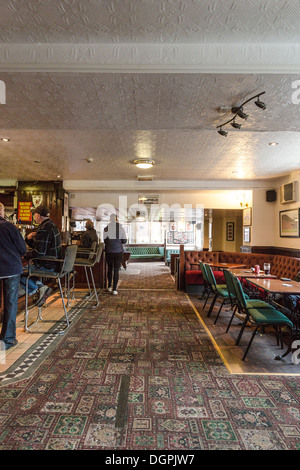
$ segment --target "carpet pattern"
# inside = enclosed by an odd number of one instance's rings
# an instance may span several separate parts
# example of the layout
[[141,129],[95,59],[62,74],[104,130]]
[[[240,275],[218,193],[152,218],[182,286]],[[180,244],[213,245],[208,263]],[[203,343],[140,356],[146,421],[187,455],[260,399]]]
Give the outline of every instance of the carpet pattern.
[[175,290],[174,280],[170,273],[170,269],[162,262],[129,262],[126,270],[120,270],[120,289],[168,289]]
[[233,449],[264,450],[300,450],[300,378],[288,376],[256,376],[230,375],[200,322],[188,298],[184,293],[166,288],[170,283],[165,282],[157,289],[136,290],[128,288],[119,290],[118,297],[102,292],[100,305],[95,309],[86,308],[79,319],[40,365],[31,377],[0,387],[0,450],[7,450],[51,450],[69,449],[96,450],[159,450],[184,451]]

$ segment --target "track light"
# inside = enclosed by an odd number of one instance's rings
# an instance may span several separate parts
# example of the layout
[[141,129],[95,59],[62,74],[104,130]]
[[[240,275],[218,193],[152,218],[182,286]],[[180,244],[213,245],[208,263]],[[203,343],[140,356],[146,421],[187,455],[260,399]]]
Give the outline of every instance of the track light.
[[242,106],[240,107],[233,107],[232,109],[232,113],[237,115],[241,118],[246,120],[248,117],[248,115],[247,114],[243,112],[243,108]]
[[235,121],[235,117],[232,123],[231,121],[231,126],[237,129],[240,129],[241,128],[241,124],[240,124],[236,122]]
[[262,109],[265,110],[266,108],[266,104],[263,102],[259,100],[259,97],[256,102],[255,100],[256,107],[257,106]]
[[228,132],[223,130],[222,127],[230,123],[233,128],[240,129],[242,125],[238,123],[234,120],[237,116],[245,120],[247,120],[248,116],[243,110],[243,106],[250,101],[255,99],[256,98],[255,104],[261,109],[265,110],[266,108],[266,104],[259,99],[260,96],[266,92],[262,92],[250,98],[243,103],[239,106],[232,107],[231,110],[234,115],[233,118],[230,119],[224,123],[218,126],[217,125],[218,133],[223,136],[227,136]]
[[218,131],[219,134],[226,137],[228,133],[227,131],[222,130],[222,129],[221,127]]

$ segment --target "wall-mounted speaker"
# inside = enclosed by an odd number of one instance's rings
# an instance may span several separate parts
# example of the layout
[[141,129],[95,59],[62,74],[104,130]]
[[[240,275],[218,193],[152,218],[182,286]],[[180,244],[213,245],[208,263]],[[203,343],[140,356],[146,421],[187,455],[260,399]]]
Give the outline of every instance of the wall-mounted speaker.
[[266,201],[268,202],[272,202],[276,201],[276,195],[277,195],[275,190],[269,190],[267,191],[266,192]]

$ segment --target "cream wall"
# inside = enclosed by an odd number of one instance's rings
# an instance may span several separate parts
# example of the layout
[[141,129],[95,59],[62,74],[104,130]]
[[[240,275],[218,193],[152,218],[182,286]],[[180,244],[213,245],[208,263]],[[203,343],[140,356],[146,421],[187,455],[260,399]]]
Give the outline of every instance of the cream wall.
[[282,204],[280,202],[280,196],[278,191],[276,204],[275,207],[276,212],[275,215],[275,220],[274,241],[274,245],[277,246],[292,248],[296,248],[300,249],[300,238],[286,238],[280,237],[279,232],[279,212],[283,210],[299,208],[300,206],[300,171],[298,171],[293,173],[288,176],[281,179],[279,184],[284,184],[289,183],[293,181],[297,181],[298,185],[297,201],[292,203]]
[[[242,234],[242,217],[235,216],[231,217],[213,217],[213,234],[212,251],[220,251],[239,252],[241,247],[243,243]],[[234,240],[230,241],[226,240],[227,222],[234,222]]]
[[102,204],[110,204],[116,207],[120,206],[120,197],[125,198],[126,196],[128,206],[138,203],[138,195],[145,194],[159,194],[159,204],[166,204],[170,206],[178,204],[182,207],[189,204],[196,208],[196,205],[202,205],[206,208],[217,209],[240,209],[240,202],[244,196],[251,205],[252,201],[252,191],[248,190],[210,190],[188,191],[141,191],[70,191],[69,203],[71,207],[96,207]]
[[292,203],[281,204],[280,199],[280,185],[294,181],[298,181],[298,190],[300,185],[300,172],[294,172],[294,173],[276,180],[273,188],[271,187],[268,189],[276,189],[277,197],[275,202],[266,202],[266,191],[261,189],[256,189],[253,193],[253,209],[252,236],[250,245],[259,245],[292,248],[296,248],[300,249],[300,238],[294,238],[280,237],[279,230],[279,212],[283,210],[298,208],[300,207],[299,194],[299,190],[297,197],[297,201]]

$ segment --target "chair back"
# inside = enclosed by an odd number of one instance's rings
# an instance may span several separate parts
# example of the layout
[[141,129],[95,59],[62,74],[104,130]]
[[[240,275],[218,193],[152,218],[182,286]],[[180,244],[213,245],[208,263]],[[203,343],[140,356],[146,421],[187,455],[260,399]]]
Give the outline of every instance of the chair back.
[[246,309],[247,311],[247,303],[246,298],[244,293],[240,282],[238,278],[234,276],[232,276],[232,281],[235,289],[236,299],[240,308],[245,311]]
[[236,298],[236,294],[235,287],[233,281],[233,277],[234,277],[231,272],[226,269],[223,270],[223,271],[227,288],[230,296],[231,297],[234,299]]
[[70,245],[72,246],[67,246],[65,252],[64,260],[62,264],[61,271],[61,275],[67,274],[71,272],[72,272],[77,253],[78,247],[77,245]]
[[92,243],[90,249],[91,252],[88,257],[89,260],[93,259],[93,258],[95,255],[95,253],[97,249],[97,243],[96,241]]
[[217,291],[217,286],[215,278],[211,267],[207,264],[205,264],[205,268],[207,275],[208,282],[211,287],[213,291]]
[[104,247],[104,243],[100,243],[97,248],[95,253],[94,254],[93,259],[91,264],[89,264],[89,267],[94,267],[100,260]]
[[201,261],[199,263],[201,272],[204,280],[205,282],[205,283],[209,284],[208,278],[206,270],[206,268],[205,264]]
[[95,264],[99,262],[104,248],[104,243],[100,243],[97,249],[97,251],[95,259]]

